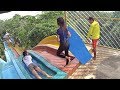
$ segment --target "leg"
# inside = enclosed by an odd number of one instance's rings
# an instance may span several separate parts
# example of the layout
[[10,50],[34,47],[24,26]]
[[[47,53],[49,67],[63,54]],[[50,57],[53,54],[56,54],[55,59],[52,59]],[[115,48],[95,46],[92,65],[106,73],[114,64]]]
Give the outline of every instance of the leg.
[[69,49],[70,45],[69,42],[67,42],[65,50],[65,55],[71,58],[69,59],[72,60],[76,57],[69,55]]
[[96,40],[92,40],[92,42],[93,50],[92,50],[94,54],[94,55],[93,59],[96,60],[96,48],[98,39],[94,39]]
[[37,70],[32,69],[34,70],[31,70],[32,74],[38,79],[42,79],[38,74],[36,71]]
[[48,77],[51,78],[51,76],[49,75],[38,67],[37,65],[35,68],[36,71],[41,72]]
[[60,42],[60,46],[57,51],[57,56],[64,58],[66,57],[63,55],[61,55],[61,54],[64,49],[64,45],[61,43]]
[[69,53],[69,42],[65,47],[65,54],[66,62],[66,66],[68,64],[70,60]]
[[38,74],[35,69],[34,66],[33,62],[32,65],[31,63],[28,67],[29,69],[32,73],[37,79],[42,79]]
[[70,46],[68,40],[64,46],[65,48],[65,56],[68,56],[69,58],[69,48]]
[[93,59],[96,60],[96,48],[93,49],[94,55]]

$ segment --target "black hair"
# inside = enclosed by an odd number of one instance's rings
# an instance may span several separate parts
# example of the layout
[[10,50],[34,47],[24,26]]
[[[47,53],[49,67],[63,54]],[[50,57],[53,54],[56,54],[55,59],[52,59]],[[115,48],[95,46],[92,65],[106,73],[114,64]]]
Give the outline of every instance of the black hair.
[[89,17],[88,20],[93,20],[94,22],[94,18],[93,17]]
[[27,51],[25,50],[23,53],[24,58],[27,54]]
[[65,22],[63,18],[64,17],[61,17],[57,18],[57,23],[59,26],[63,26]]

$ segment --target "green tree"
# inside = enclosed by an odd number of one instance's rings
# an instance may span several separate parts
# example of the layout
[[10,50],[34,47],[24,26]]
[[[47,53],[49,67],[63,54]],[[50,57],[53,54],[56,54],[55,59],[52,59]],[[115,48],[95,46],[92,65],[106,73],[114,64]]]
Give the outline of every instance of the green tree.
[[61,11],[46,11],[42,12],[42,14],[34,16],[26,15],[28,16],[21,16],[17,14],[10,19],[3,21],[1,19],[0,24],[0,33],[4,35],[6,31],[10,33],[12,37],[17,38],[19,38],[21,42],[22,46],[23,47],[27,48],[31,48],[35,46],[37,44],[44,38],[51,35],[56,34],[57,26],[58,28],[56,21],[57,18],[64,15],[65,14]]

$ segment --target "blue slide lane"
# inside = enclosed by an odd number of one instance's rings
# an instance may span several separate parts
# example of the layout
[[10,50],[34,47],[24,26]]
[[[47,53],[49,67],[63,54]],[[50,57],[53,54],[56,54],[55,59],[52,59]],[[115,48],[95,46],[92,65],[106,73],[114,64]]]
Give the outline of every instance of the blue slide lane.
[[[13,50],[9,48],[5,42],[4,41],[5,53],[6,57],[7,61],[8,62],[6,62],[2,60],[0,62],[0,78],[3,79],[35,79],[35,78],[26,66],[22,61],[22,57],[24,56],[21,55],[17,58],[15,58],[15,55],[13,51],[11,51]],[[46,61],[48,60],[46,60],[41,56],[37,53],[31,50],[28,50],[28,51],[33,58],[33,62],[37,64],[40,68],[53,77],[50,79],[63,79],[67,78],[67,73],[64,72],[57,68],[51,64]],[[43,78],[41,79],[49,79],[41,73],[38,74]]]

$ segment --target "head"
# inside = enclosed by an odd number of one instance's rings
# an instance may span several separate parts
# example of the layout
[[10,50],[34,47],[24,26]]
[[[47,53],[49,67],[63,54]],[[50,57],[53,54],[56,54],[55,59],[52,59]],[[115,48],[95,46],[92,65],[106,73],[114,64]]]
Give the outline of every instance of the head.
[[62,17],[58,17],[60,18],[57,18],[57,24],[61,27],[63,27],[65,22],[63,18]]
[[24,58],[27,54],[28,56],[28,52],[25,50],[23,53]]
[[9,34],[10,33],[6,32],[6,35],[9,36]]
[[93,17],[89,17],[88,22],[89,20],[90,25],[91,24],[94,22],[94,18]]

